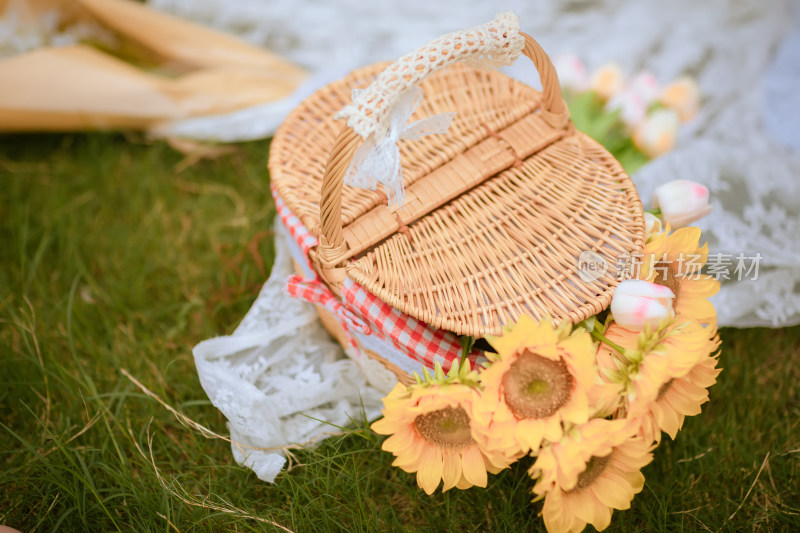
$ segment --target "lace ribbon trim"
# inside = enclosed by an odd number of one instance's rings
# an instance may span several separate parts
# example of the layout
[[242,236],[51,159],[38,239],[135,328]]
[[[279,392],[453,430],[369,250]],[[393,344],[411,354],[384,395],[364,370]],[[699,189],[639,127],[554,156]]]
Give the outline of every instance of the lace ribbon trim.
[[[416,110],[422,98],[422,89],[413,86],[401,96],[393,108],[390,117],[390,125],[386,137],[376,142],[376,135],[370,136],[356,151],[345,176],[345,184],[375,191],[377,183],[381,183],[387,195],[389,205],[396,203],[402,208],[405,197],[405,191],[399,150],[397,144],[400,139],[415,140],[427,135],[446,133],[456,114],[455,112],[439,114],[410,123],[407,122]],[[353,89],[354,102],[363,91]]]

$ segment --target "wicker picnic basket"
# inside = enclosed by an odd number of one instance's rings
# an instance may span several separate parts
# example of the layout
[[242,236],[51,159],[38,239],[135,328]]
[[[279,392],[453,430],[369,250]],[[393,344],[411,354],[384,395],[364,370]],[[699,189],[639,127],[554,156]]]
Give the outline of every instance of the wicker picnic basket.
[[[525,314],[538,318],[547,314],[576,323],[607,308],[618,280],[614,266],[642,250],[644,238],[643,208],[633,184],[618,162],[600,144],[573,128],[553,65],[534,38],[518,31],[516,16],[506,13],[485,25],[443,36],[393,63],[368,66],[315,92],[289,116],[272,141],[269,167],[275,199],[298,248],[298,272],[315,281],[328,297],[306,298],[317,303],[326,327],[344,344],[363,349],[407,383],[409,369],[364,344],[362,334],[352,336],[342,316],[368,321],[367,332],[388,327],[364,317],[371,312],[351,296],[353,286],[382,306],[451,340],[462,334],[477,337],[500,334],[502,327]],[[444,112],[457,111],[448,132],[398,142],[405,196],[403,205],[387,205],[387,192],[344,185],[348,168],[363,142],[379,143],[392,133],[392,106],[416,85],[425,94],[413,118],[424,119]],[[544,88],[541,93],[501,73],[458,63],[509,63],[520,52],[533,62]],[[586,253],[609,269],[589,277],[581,275],[579,260]],[[367,88],[351,103],[352,88]],[[418,351],[410,358],[424,359]],[[431,367],[433,359],[421,361]]]

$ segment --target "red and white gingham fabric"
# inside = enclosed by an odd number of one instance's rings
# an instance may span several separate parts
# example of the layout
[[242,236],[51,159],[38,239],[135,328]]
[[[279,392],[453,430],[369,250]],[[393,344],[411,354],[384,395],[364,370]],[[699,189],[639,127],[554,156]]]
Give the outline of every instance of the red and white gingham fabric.
[[[362,318],[349,309],[335,297],[333,293],[321,282],[317,280],[308,280],[298,275],[292,275],[287,279],[285,288],[292,297],[301,299],[324,307],[336,317],[348,334],[359,333],[366,335],[371,334],[371,328]],[[349,335],[351,344],[355,345],[351,335]]]
[[[370,322],[372,328],[382,338],[390,340],[396,348],[406,353],[409,358],[421,362],[424,366],[433,369],[436,362],[440,363],[445,371],[449,370],[451,363],[459,358],[461,347],[458,337],[452,333],[434,328],[416,319],[405,314],[381,300],[352,279],[346,278],[342,288],[342,300],[350,307],[355,309]],[[474,350],[468,357],[473,368],[481,354],[479,350]]]
[[[310,249],[318,244],[318,239],[312,235],[302,223],[298,217],[292,213],[279,196],[275,188],[271,188],[277,210],[283,224],[289,232],[291,236],[300,248],[306,258],[308,257]],[[310,262],[307,262],[310,267]]]
[[[354,337],[362,335],[370,335],[389,343],[409,359],[406,363],[414,361],[433,370],[438,361],[447,372],[453,362],[459,359],[461,347],[458,337],[450,332],[439,330],[405,314],[381,300],[348,277],[343,284],[341,302],[319,279],[307,280],[292,275],[287,282],[287,290],[292,296],[322,305],[331,311],[342,323],[354,347],[359,348]],[[309,250],[318,244],[317,240],[283,202],[273,186],[272,192],[279,215],[284,225],[304,256],[309,267],[308,256]],[[473,349],[468,358],[472,367],[485,360],[481,351]],[[409,364],[393,361],[402,368],[407,368]]]

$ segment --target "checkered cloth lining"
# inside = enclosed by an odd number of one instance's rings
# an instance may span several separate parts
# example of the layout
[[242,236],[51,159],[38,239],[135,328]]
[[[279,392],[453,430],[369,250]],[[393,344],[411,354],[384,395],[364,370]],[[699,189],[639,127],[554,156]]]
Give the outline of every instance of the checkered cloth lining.
[[320,305],[325,308],[334,315],[350,335],[352,343],[352,333],[358,333],[368,336],[371,332],[371,328],[361,317],[342,304],[324,284],[317,280],[309,280],[297,275],[292,275],[287,279],[285,288],[290,295],[296,298]]
[[[434,370],[436,362],[440,363],[445,371],[449,370],[451,363],[459,358],[461,347],[457,336],[447,331],[436,329],[392,307],[348,277],[343,284],[341,302],[336,297],[318,277],[312,280],[303,279],[299,276],[290,276],[286,288],[290,295],[321,305],[333,313],[342,324],[353,346],[358,349],[357,338],[366,335],[377,338],[386,343],[391,343],[391,348],[380,354],[390,360],[389,353],[402,352],[409,361],[392,361],[403,369],[420,364]],[[272,192],[281,221],[302,252],[310,269],[308,258],[309,250],[318,244],[317,240],[283,202],[273,186]],[[473,349],[468,358],[473,369],[478,363],[486,361],[482,351]]]

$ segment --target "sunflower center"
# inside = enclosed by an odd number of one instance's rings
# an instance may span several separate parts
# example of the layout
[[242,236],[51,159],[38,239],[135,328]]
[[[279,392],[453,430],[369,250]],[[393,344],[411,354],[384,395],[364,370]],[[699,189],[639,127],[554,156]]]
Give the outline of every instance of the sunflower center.
[[417,416],[414,421],[414,425],[420,435],[430,442],[441,447],[448,447],[459,448],[468,446],[474,442],[471,435],[470,420],[466,412],[461,406],[456,407],[448,407]]
[[658,392],[656,400],[657,401],[661,400],[662,398],[673,384],[674,378],[673,378],[661,385]]
[[653,265],[656,273],[653,283],[669,288],[675,294],[675,303],[678,299],[680,290],[680,281],[678,277],[678,270],[674,261],[658,261]]
[[585,488],[591,486],[594,482],[603,472],[609,463],[611,458],[611,454],[604,456],[592,456],[588,462],[584,471],[579,476],[574,488],[566,492],[574,492]]
[[570,399],[574,383],[574,378],[569,372],[565,362],[561,359],[555,361],[529,351],[525,350],[510,367],[502,379],[505,400],[512,413],[518,418],[544,418],[553,414]]

